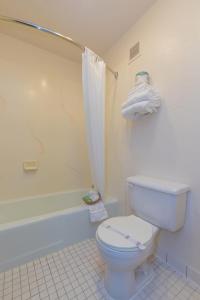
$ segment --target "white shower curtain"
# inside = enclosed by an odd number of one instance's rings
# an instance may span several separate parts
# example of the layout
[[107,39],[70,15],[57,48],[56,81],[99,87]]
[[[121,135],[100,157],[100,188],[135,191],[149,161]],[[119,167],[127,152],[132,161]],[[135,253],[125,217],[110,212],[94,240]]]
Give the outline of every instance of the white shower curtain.
[[103,196],[104,192],[105,170],[105,156],[104,133],[105,105],[105,63],[93,52],[90,49],[86,48],[83,54],[82,59],[83,88],[84,100],[84,104],[86,124],[87,138],[89,154],[90,165],[92,178],[92,182],[95,187],[101,194]]

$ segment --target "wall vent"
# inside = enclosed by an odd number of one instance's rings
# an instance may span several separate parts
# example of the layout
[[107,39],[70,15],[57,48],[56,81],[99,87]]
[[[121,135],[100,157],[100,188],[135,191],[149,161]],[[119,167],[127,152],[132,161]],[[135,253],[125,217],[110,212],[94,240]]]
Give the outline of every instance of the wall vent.
[[140,53],[140,44],[138,41],[134,46],[130,48],[129,57],[129,61],[131,61],[137,57]]

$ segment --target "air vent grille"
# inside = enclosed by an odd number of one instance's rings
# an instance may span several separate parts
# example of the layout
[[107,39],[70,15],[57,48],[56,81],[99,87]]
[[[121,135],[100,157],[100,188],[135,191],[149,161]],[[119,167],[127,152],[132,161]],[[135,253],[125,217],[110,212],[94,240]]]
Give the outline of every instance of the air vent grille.
[[130,48],[129,59],[130,61],[137,57],[140,53],[140,44],[138,41],[134,46]]

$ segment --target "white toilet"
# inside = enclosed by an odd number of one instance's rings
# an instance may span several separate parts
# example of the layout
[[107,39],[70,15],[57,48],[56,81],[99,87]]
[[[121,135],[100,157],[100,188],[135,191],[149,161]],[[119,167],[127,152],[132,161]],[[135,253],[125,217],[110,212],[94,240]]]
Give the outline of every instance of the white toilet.
[[183,227],[186,209],[187,193],[190,190],[188,185],[160,180],[142,176],[135,176],[127,179],[128,187],[128,196],[130,204],[134,214],[129,216],[112,218],[108,219],[99,225],[96,234],[96,241],[101,254],[106,264],[106,270],[104,282],[106,290],[113,299],[122,300],[127,300],[132,298],[152,276],[151,266],[147,259],[151,257],[155,249],[155,239],[160,229],[165,229],[172,232],[178,231]]

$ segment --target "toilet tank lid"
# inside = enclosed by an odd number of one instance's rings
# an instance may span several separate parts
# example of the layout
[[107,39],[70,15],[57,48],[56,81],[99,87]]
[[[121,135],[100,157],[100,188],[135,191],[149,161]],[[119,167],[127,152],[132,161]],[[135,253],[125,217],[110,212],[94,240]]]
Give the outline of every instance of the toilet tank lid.
[[127,180],[128,183],[131,184],[138,186],[139,186],[166,193],[176,195],[183,193],[188,192],[190,189],[189,185],[181,183],[164,180],[156,178],[149,177],[138,175],[136,176],[128,177]]

